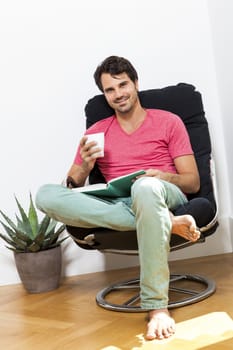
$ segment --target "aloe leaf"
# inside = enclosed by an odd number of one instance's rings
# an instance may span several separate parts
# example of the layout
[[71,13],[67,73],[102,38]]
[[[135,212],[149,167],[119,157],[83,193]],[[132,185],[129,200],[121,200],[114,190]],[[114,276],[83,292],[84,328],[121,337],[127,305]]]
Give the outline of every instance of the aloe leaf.
[[15,214],[17,221],[17,226],[20,227],[18,226],[23,225],[23,223],[21,219],[19,218],[17,214]]
[[15,195],[15,199],[19,210],[23,221],[27,221],[28,219],[28,218],[24,210],[18,200],[16,196]]
[[28,228],[27,224],[25,224],[16,214],[17,224],[17,232],[20,232],[26,236],[24,237],[27,237],[31,239],[33,238],[31,236],[27,229]]
[[64,224],[60,226],[56,232],[60,235],[65,229],[66,227]]
[[3,222],[0,219],[0,222],[4,228],[10,238],[15,239],[13,238],[17,236],[20,240],[27,242],[28,243],[30,243],[32,241],[30,237],[22,230],[19,227],[15,226],[14,230],[13,230]]
[[30,224],[31,224],[32,231],[34,236],[35,237],[38,231],[39,224],[38,221],[37,211],[36,210],[33,202],[31,192],[30,195],[30,204],[28,216]]
[[37,244],[34,242],[29,246],[28,247],[28,252],[37,252],[41,250],[41,247]]
[[17,227],[13,221],[6,215],[0,210],[0,213],[5,220],[9,225],[10,227],[16,231],[17,229]]
[[[26,243],[23,241],[22,241],[16,236],[12,238],[11,239],[0,233],[0,237],[11,246],[13,250],[18,249],[22,250],[20,251],[25,251],[26,246],[27,248],[27,243]],[[6,247],[9,249],[11,249],[8,246]]]
[[34,242],[41,247],[42,246],[44,241],[45,241],[45,233],[46,232],[42,231],[35,237]]
[[52,244],[50,242],[49,247],[47,245],[43,245],[43,250],[54,248],[61,245],[61,243],[67,239],[68,238],[70,237],[68,236],[66,236],[66,237],[60,240],[55,242]]
[[47,230],[50,223],[51,218],[47,215],[45,215],[43,219],[39,225],[38,231],[38,235],[42,234],[40,233],[43,232],[45,233]]
[[57,231],[52,233],[53,232],[51,232],[45,236],[49,238],[48,242],[48,246],[49,245],[55,242],[56,242],[59,236],[65,229],[65,225],[61,225]]
[[60,245],[61,244],[55,243],[50,245],[49,246],[49,247],[45,246],[41,249],[43,250],[46,250],[54,248]]
[[46,233],[46,237],[48,237],[56,235],[58,236],[60,234],[65,230],[65,225],[61,225],[57,230],[58,231],[55,231],[57,223],[57,221],[54,221],[54,225],[52,226],[50,230],[49,231],[49,226],[47,231]]
[[69,238],[71,237],[69,236],[67,236],[57,241],[58,246],[59,245],[64,241]]
[[0,233],[0,237],[6,242],[9,244],[14,247],[16,246],[13,240],[4,235]]
[[44,241],[43,244],[43,250],[46,249],[51,249],[49,248],[55,247],[61,245],[62,242],[69,238],[69,236],[67,236],[59,240],[51,241],[47,242],[49,241]]
[[28,246],[27,242],[23,241],[16,236],[13,238],[13,240],[15,244],[15,247],[16,245],[18,249],[19,248],[23,250],[26,250],[27,244]]
[[51,220],[51,221],[45,233],[45,238],[49,237],[54,235],[57,223],[57,221],[52,219]]
[[54,243],[56,243],[57,239],[57,238],[54,239],[53,235],[51,238],[50,236],[47,240],[46,238],[42,243],[42,246],[43,250],[46,249],[51,248]]
[[[9,237],[4,236],[6,235],[1,234],[0,238],[1,237],[4,239],[3,237],[5,237],[5,241],[6,241],[9,243],[7,244],[12,244],[14,241],[14,246],[20,245],[19,246],[22,248],[26,247],[28,243],[29,245],[31,242],[30,238],[23,234],[17,231],[16,233],[12,230],[6,225],[0,221],[3,226]],[[9,241],[10,238],[11,241]],[[6,240],[7,239],[8,239],[8,241]]]
[[7,233],[9,237],[11,237],[15,235],[16,234],[14,230],[13,230],[3,222],[0,220],[0,222],[3,227]]
[[11,237],[16,235],[20,236],[23,240],[25,240],[27,236],[26,235],[26,234],[15,225],[14,224],[13,222],[10,221],[10,223],[14,225],[11,226],[15,226],[13,227],[12,228],[8,226],[3,222],[0,219],[0,222],[6,231],[9,236]]
[[5,246],[6,248],[14,252],[15,253],[24,253],[27,251],[24,250],[19,249],[21,248],[16,247],[14,248],[9,246]]
[[22,252],[16,248],[18,247],[14,248],[13,248],[9,246],[5,246],[6,248],[14,252],[18,252],[16,251],[20,252]]
[[31,238],[33,238],[33,234],[31,225],[29,220],[24,210],[16,197],[15,195],[15,199],[19,210],[21,215],[24,226],[28,234]]

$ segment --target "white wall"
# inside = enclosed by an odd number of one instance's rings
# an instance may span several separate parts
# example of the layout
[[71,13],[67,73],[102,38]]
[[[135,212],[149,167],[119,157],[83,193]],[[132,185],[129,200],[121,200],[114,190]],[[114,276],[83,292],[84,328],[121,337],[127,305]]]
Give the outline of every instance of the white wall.
[[[10,0],[0,5],[0,45],[1,49],[0,62],[0,112],[1,126],[0,133],[1,161],[0,208],[12,216],[16,209],[13,194],[17,195],[24,206],[28,206],[28,194],[30,190],[34,196],[40,184],[48,182],[59,183],[66,173],[73,160],[77,145],[85,127],[84,114],[83,110],[88,98],[99,92],[95,86],[92,76],[97,64],[107,56],[114,54],[125,56],[134,64],[139,74],[140,89],[161,87],[182,82],[192,83],[202,92],[211,131],[215,140],[213,144],[219,180],[220,214],[221,227],[218,234],[208,240],[208,244],[192,249],[190,254],[194,256],[232,251],[228,226],[228,205],[229,199],[226,195],[229,191],[224,144],[225,131],[222,127],[222,117],[218,95],[219,91],[212,42],[212,38],[207,2],[200,0],[165,0],[127,1],[119,0],[115,3],[105,0],[80,2],[73,0],[43,0],[39,2]],[[137,262],[137,258],[105,257],[97,252],[88,252],[80,249],[70,240],[64,246],[64,274],[69,275],[91,272]],[[12,253],[4,248],[4,244],[0,241],[0,284],[14,283],[19,280],[15,268]],[[186,253],[180,252],[175,258],[183,257]]]
[[222,115],[222,122],[224,134],[224,146],[228,169],[230,202],[228,208],[231,236],[233,241],[233,200],[232,202],[233,194],[233,184],[232,180],[233,176],[232,145],[233,117],[232,119],[233,109],[232,91],[233,81],[232,67],[233,57],[233,48],[232,44],[233,40],[233,24],[232,20],[233,8],[233,2],[230,0],[225,0],[221,1],[217,0],[209,0],[208,4],[210,16],[212,32],[214,55],[216,66],[217,84]]

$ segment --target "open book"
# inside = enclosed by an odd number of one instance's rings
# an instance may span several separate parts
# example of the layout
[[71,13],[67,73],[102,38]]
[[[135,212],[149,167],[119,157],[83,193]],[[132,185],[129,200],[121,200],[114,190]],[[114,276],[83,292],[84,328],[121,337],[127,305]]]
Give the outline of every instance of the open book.
[[86,193],[91,195],[107,197],[126,197],[130,196],[130,192],[133,181],[137,176],[145,174],[145,170],[140,170],[126,175],[115,178],[111,180],[107,183],[101,183],[89,185],[81,187],[73,188],[72,190],[76,192],[81,192]]

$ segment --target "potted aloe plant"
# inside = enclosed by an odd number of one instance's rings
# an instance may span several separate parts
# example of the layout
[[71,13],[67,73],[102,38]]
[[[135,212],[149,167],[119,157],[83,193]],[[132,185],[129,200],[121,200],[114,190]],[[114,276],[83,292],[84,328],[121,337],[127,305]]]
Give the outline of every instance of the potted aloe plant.
[[45,214],[41,220],[38,219],[37,211],[33,202],[32,196],[30,192],[30,203],[28,213],[24,210],[16,197],[15,198],[20,215],[20,216],[16,214],[16,223],[12,221],[9,217],[0,210],[0,213],[4,221],[0,220],[6,234],[0,232],[0,236],[7,244],[7,248],[13,251],[17,270],[21,280],[26,290],[30,293],[37,293],[49,291],[58,287],[60,283],[61,273],[61,265],[62,261],[61,254],[61,244],[67,237],[59,239],[60,234],[64,231],[66,225],[62,225],[56,230],[57,222]]

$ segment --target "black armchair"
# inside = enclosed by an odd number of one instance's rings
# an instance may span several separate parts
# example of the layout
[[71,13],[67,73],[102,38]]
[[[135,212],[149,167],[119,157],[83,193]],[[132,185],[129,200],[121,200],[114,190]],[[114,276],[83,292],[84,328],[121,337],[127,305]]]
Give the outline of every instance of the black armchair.
[[[215,192],[215,183],[211,155],[211,144],[207,120],[206,121],[201,95],[191,84],[179,83],[178,85],[157,89],[148,90],[139,92],[139,95],[142,106],[146,108],[154,108],[167,110],[176,114],[182,119],[188,131],[198,167],[200,176],[201,186],[199,192],[188,196],[189,201],[186,205],[179,207],[174,213],[174,215],[190,214],[194,217],[201,232],[201,237],[197,242],[193,243],[184,239],[177,235],[172,234],[170,243],[171,251],[184,248],[193,244],[201,243],[205,242],[206,237],[214,233],[218,227],[217,214],[217,206]],[[105,228],[91,229],[86,229],[69,226],[67,226],[67,230],[77,244],[84,249],[94,250],[98,250],[105,253],[116,253],[133,255],[137,254],[137,240],[135,231],[124,232],[111,230]],[[181,274],[183,275],[174,274],[170,276],[169,299],[169,308],[181,306],[200,301],[215,292],[215,282],[199,275]],[[97,304],[107,309],[118,311],[135,312],[145,311],[139,306],[139,278],[133,279],[117,283],[107,287],[98,293],[96,298]],[[103,95],[98,95],[89,100],[85,108],[87,128],[98,120],[108,117],[114,113],[107,103]],[[90,183],[106,182],[96,166],[91,173],[89,179]],[[114,294],[114,302],[110,297]],[[126,300],[122,301],[124,293]]]

